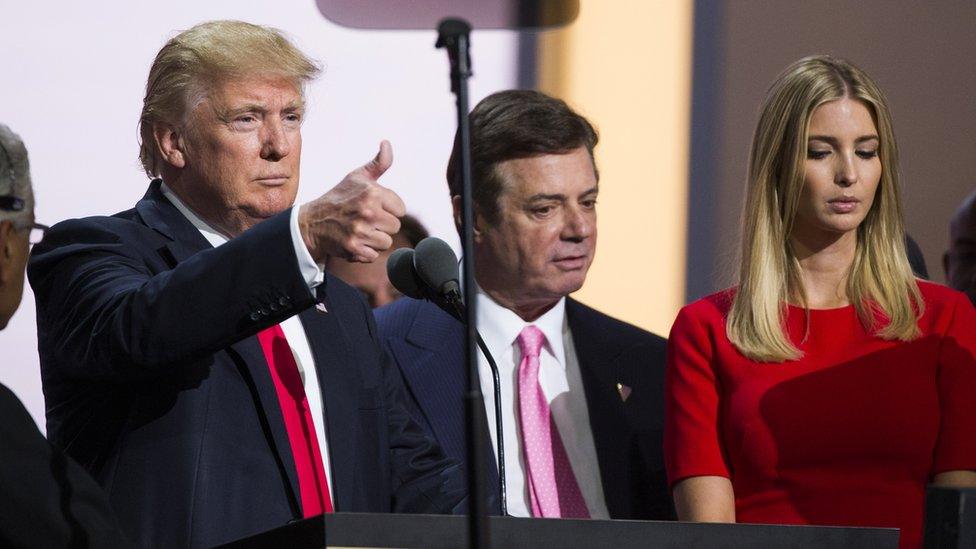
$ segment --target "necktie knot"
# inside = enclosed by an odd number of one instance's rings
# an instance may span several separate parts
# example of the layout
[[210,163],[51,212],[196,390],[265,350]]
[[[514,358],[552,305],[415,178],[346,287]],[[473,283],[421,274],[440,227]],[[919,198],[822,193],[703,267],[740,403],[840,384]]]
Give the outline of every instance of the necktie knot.
[[546,339],[545,335],[539,328],[534,325],[527,325],[520,333],[517,339],[519,344],[521,354],[523,358],[527,357],[536,358],[540,357],[540,350]]

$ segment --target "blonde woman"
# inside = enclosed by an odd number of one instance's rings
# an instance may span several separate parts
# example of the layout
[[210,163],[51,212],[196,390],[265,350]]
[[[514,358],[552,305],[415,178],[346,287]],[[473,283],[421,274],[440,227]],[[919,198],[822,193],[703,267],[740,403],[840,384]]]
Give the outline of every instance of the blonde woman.
[[780,75],[768,93],[753,140],[743,221],[742,259],[738,285],[684,307],[674,324],[669,342],[665,447],[669,478],[680,520],[899,527],[903,547],[920,546],[925,484],[976,485],[976,312],[962,293],[914,278],[906,256],[895,143],[885,96],[866,74],[843,60],[820,56],[801,59]]

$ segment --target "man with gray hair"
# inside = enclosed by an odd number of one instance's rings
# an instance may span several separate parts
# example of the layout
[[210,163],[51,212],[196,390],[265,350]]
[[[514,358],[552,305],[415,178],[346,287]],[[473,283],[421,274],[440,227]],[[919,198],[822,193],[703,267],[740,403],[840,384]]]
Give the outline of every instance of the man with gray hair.
[[[104,493],[85,471],[48,442],[39,431],[30,415],[11,390],[0,383],[0,487],[4,508],[0,515],[0,545],[19,547],[35,546],[54,547],[119,547],[127,545]],[[0,124],[0,330],[4,329],[21,302],[25,268],[30,244],[43,234],[44,227],[34,222],[34,204],[27,152],[22,140],[5,125]]]
[[140,125],[142,164],[153,181],[144,197],[133,209],[111,216],[66,221],[55,226],[32,256],[28,273],[37,298],[41,362],[50,439],[86,467],[105,488],[124,525],[140,544],[159,546],[213,546],[333,510],[365,512],[453,512],[464,502],[460,471],[410,418],[404,408],[402,380],[377,342],[373,316],[357,291],[322,270],[328,256],[370,262],[391,245],[405,207],[397,195],[376,182],[392,163],[391,145],[384,141],[377,156],[316,200],[293,208],[298,188],[305,86],[320,69],[276,30],[237,21],[215,21],[195,26],[171,39],[158,53],[149,74]]

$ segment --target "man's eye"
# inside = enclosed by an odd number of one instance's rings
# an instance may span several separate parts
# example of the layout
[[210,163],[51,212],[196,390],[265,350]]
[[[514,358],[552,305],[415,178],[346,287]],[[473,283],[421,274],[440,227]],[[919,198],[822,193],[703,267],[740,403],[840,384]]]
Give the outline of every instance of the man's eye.
[[250,114],[246,115],[242,115],[234,118],[231,122],[232,127],[239,129],[246,129],[251,128],[256,125],[259,121],[257,117],[253,115]]
[[547,215],[553,211],[554,207],[550,206],[545,206],[543,207],[537,207],[532,210],[535,215],[543,216]]
[[596,207],[597,201],[596,199],[592,199],[590,200],[586,200],[581,203],[583,207],[587,208],[588,209],[592,209]]

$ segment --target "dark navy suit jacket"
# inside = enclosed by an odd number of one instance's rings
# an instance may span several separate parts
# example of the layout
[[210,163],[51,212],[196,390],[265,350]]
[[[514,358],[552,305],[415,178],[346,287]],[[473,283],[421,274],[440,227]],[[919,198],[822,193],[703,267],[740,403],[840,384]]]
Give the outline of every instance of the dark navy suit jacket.
[[0,513],[0,547],[36,547],[53,548],[82,547],[116,549],[130,546],[131,542],[125,539],[115,516],[103,491],[85,471],[46,440],[23,405],[7,387],[0,383],[0,495],[3,507]]
[[291,316],[300,315],[315,361],[323,396],[335,509],[342,511],[377,512],[453,512],[464,496],[459,466],[450,461],[410,417],[405,407],[402,381],[377,341],[373,316],[357,291],[329,275],[314,296],[301,276],[291,238],[288,211],[271,218],[216,249],[163,197],[157,180],[134,209],[111,216],[66,221],[55,226],[33,252],[28,272],[37,300],[39,346],[49,439],[91,472],[107,492],[125,530],[141,544],[167,547],[212,546],[283,525],[302,516],[295,468],[275,389],[256,333]]
[[[674,513],[663,465],[663,372],[665,360],[665,339],[603,314],[572,299],[567,299],[566,312],[579,362],[607,507],[611,517],[617,519],[672,520]],[[411,396],[411,412],[439,442],[448,456],[463,462],[465,457],[463,397],[465,390],[464,349],[464,330],[462,324],[429,302],[403,298],[375,312],[383,344],[394,358]],[[487,458],[492,491],[489,503],[495,514],[499,514],[498,475],[494,459]],[[618,383],[631,388],[630,396],[624,401],[617,389]]]

